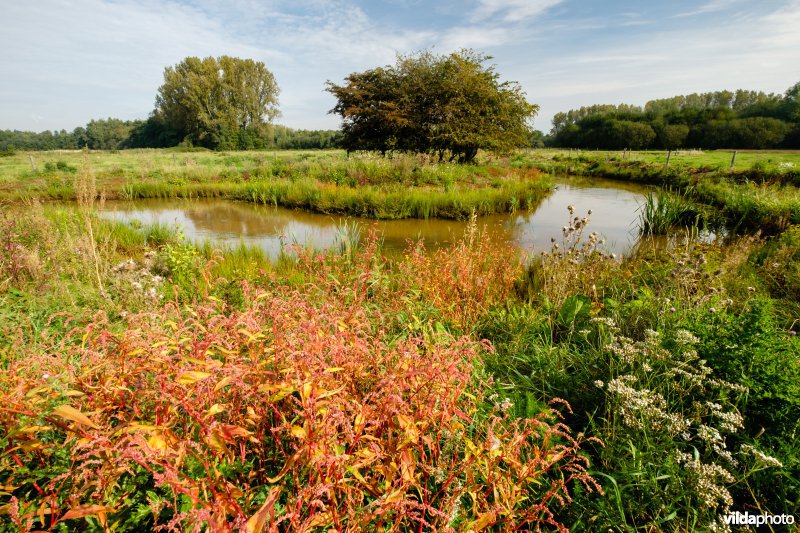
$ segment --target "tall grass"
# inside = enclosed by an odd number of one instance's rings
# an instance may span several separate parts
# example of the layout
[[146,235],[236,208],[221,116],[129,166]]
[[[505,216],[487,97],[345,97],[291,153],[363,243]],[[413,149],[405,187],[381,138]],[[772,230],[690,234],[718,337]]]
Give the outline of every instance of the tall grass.
[[[321,213],[342,214],[379,219],[426,218],[465,219],[474,211],[480,215],[511,212],[536,206],[552,187],[552,180],[527,167],[514,167],[503,162],[478,165],[437,164],[422,157],[403,156],[391,159],[368,157],[346,159],[332,155],[309,158],[269,158],[262,154],[236,156],[225,156],[208,164],[192,156],[177,164],[168,159],[159,161],[143,158],[138,169],[96,168],[102,164],[92,160],[95,191],[109,199],[118,198],[132,200],[146,198],[224,198],[292,208],[299,208]],[[72,173],[29,176],[23,172],[18,178],[6,180],[0,188],[0,196],[12,200],[35,197],[53,200],[75,200],[81,194],[75,187]]]
[[639,218],[640,235],[666,235],[675,227],[692,228],[698,231],[705,221],[704,213],[697,205],[680,194],[662,190],[652,193],[648,193],[645,197],[645,203],[640,207]]

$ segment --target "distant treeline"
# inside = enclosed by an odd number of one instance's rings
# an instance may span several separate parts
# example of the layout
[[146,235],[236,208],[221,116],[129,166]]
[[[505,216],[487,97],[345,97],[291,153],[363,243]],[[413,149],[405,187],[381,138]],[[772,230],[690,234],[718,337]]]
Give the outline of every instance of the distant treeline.
[[[147,120],[124,121],[119,119],[110,118],[90,121],[85,127],[79,127],[70,132],[65,130],[55,131],[34,132],[11,130],[0,130],[0,151],[25,150],[89,149],[98,150],[107,150],[133,148],[160,148],[180,145],[180,139],[152,117]],[[298,130],[279,125],[272,125],[264,129],[264,133],[259,134],[254,131],[242,131],[229,147],[240,149],[328,149],[337,147],[340,132],[335,130]]]
[[800,82],[782,95],[743,90],[702,93],[649,101],[644,107],[629,105],[595,105],[556,114],[553,120],[553,127],[546,141],[549,146],[591,149],[674,149],[682,147],[692,147],[709,149],[728,148],[753,149],[800,148]]

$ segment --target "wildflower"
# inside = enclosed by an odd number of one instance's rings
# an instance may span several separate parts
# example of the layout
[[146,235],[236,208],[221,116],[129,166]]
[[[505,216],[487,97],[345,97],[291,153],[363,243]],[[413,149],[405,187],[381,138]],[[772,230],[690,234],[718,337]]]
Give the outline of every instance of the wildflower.
[[612,259],[616,259],[617,257],[618,256],[614,253],[611,253],[610,256]]
[[575,206],[571,204],[567,206],[567,208],[570,214],[573,214],[575,210]]
[[741,453],[750,454],[755,458],[760,465],[764,466],[780,468],[784,465],[777,459],[767,455],[750,445],[746,444],[742,444],[740,448]]
[[675,334],[675,343],[685,346],[689,346],[697,344],[699,342],[698,338],[688,331],[684,330],[678,330]]
[[604,382],[600,380],[595,380],[593,384],[599,388],[603,388],[604,386]]
[[748,286],[747,290],[750,292],[754,292],[756,291],[755,287],[749,286]]
[[792,336],[796,336],[797,334],[797,332],[793,330],[790,330],[790,335]]
[[716,309],[713,307],[712,306],[709,310],[709,312],[714,313],[716,312]]
[[51,377],[49,373],[46,373],[42,375],[42,379],[45,380],[49,379]]
[[731,299],[727,299],[722,302],[724,306],[725,305],[729,305],[733,304],[733,300]]
[[512,406],[513,408],[513,403],[507,398],[506,397],[500,405],[500,409],[503,411],[508,411]]
[[676,312],[676,308],[674,307],[670,307],[670,310],[669,308],[670,313],[674,313]]

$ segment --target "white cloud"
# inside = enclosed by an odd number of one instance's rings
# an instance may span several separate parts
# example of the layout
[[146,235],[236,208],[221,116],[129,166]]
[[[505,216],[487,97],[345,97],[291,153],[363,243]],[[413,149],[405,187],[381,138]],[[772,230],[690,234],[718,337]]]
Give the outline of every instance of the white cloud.
[[550,8],[562,2],[564,0],[478,0],[478,6],[470,17],[473,22],[480,21],[500,15],[505,22],[518,22],[535,17]]
[[675,17],[688,17],[708,13],[723,11],[741,2],[741,0],[712,0],[701,5],[694,9],[676,14]]

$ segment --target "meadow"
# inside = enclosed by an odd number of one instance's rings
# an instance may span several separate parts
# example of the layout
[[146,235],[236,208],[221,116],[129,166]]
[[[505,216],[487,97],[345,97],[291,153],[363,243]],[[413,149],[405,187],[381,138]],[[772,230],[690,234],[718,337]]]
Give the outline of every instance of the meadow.
[[470,165],[439,164],[424,156],[377,157],[373,155],[348,155],[342,151],[228,152],[155,150],[150,149],[115,152],[72,152],[18,153],[0,158],[0,198],[14,202],[32,199],[74,201],[80,193],[76,186],[80,172],[90,172],[98,198],[115,199],[172,198],[224,198],[326,213],[344,214],[377,219],[430,218],[467,219],[474,210],[479,216],[533,207],[551,188],[553,182],[532,168],[517,168],[498,162]]
[[[25,156],[10,156],[2,178],[6,199],[0,218],[0,486],[0,530],[224,530],[659,531],[725,531],[729,511],[798,515],[800,508],[800,352],[796,335],[800,313],[800,231],[791,215],[759,233],[735,219],[737,202],[785,210],[797,193],[783,166],[765,170],[780,177],[754,185],[722,170],[693,173],[695,189],[681,185],[684,173],[660,175],[674,187],[653,198],[650,234],[667,234],[667,242],[644,235],[633,253],[622,259],[606,254],[592,230],[592,215],[564,205],[564,229],[547,252],[529,255],[485,238],[478,216],[454,248],[427,251],[417,242],[401,258],[382,255],[380,236],[361,228],[342,228],[339,248],[326,252],[297,248],[269,261],[259,250],[191,244],[172,227],[127,225],[100,219],[93,208],[101,197],[135,183],[136,158],[153,158],[164,170],[173,158],[171,152],[122,152],[86,162],[86,154],[48,154],[38,159],[64,160],[76,205],[48,205],[14,189],[34,177]],[[572,168],[590,176],[602,165],[614,179],[656,180],[656,163],[585,159],[587,155],[533,151],[464,167],[407,159],[345,159],[342,153],[176,154],[197,159],[198,185],[212,183],[230,157],[242,158],[229,183],[282,159],[293,169],[323,168],[314,179],[327,185],[340,168],[348,180],[357,168],[378,169],[364,186],[388,187],[408,166],[407,185],[445,189],[437,176],[452,176],[452,191],[489,186],[497,179],[548,183],[546,172]],[[708,213],[717,213],[730,228],[729,237],[710,242],[693,238]],[[99,161],[129,158],[133,166],[119,189],[111,185],[118,173]],[[726,192],[714,203],[694,191],[706,179]],[[27,189],[48,198],[44,181]],[[159,187],[153,166],[143,179]]]

